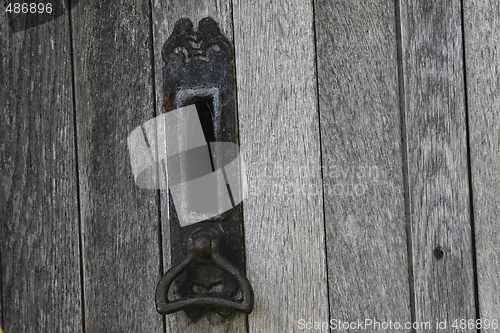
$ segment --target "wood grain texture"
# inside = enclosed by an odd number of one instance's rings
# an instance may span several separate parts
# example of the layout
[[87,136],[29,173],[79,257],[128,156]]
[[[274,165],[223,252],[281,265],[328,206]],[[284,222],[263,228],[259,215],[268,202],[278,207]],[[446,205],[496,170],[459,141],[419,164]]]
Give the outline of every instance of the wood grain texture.
[[67,17],[63,16],[37,27],[15,33],[10,32],[4,2],[0,6],[0,52],[2,60],[0,67],[0,100],[2,105],[0,115],[0,218],[1,276],[3,296],[3,328],[5,332],[80,332],[82,326],[80,273],[76,175],[74,152],[73,110],[71,99],[71,79],[68,24]]
[[405,322],[411,321],[403,176],[399,104],[395,12],[393,3],[381,0],[362,3],[345,0],[335,1],[315,1],[319,95],[320,107],[326,230],[327,234],[330,310],[332,318],[353,321],[366,318],[375,318],[379,320]]
[[[232,26],[231,3],[223,0],[210,0],[206,1],[198,0],[185,1],[177,0],[162,1],[158,0],[152,0],[152,6],[154,49],[154,56],[157,111],[158,116],[166,111],[162,107],[162,101],[166,98],[163,89],[163,76],[162,69],[164,64],[161,55],[162,47],[172,32],[175,22],[182,18],[189,18],[196,28],[201,18],[211,17],[217,22],[222,33],[232,42],[233,31]],[[209,314],[194,321],[188,318],[183,311],[165,316],[167,332],[237,332],[246,332],[246,316],[242,314],[234,314],[228,318],[224,318],[216,314]],[[164,270],[167,271],[171,266],[168,200],[168,192],[162,192],[161,197]]]
[[[467,82],[471,167],[473,194],[474,220],[476,239],[477,270],[479,293],[480,318],[492,320],[500,317],[500,249],[498,245],[500,234],[498,219],[500,215],[500,94],[499,70],[500,66],[500,4],[496,1],[482,1],[476,2],[464,1],[464,20]],[[482,332],[495,332],[493,329],[483,329]]]
[[156,191],[139,188],[134,182],[127,145],[127,137],[130,132],[154,115],[150,43],[150,15],[148,1],[81,1],[72,12],[76,86],[75,92],[77,119],[77,132],[84,271],[85,324],[86,332],[163,332],[162,318],[156,312],[154,298],[155,288],[160,276],[159,220]]
[[[439,2],[425,1],[417,2],[401,0],[401,30],[404,85],[404,110],[406,127],[409,195],[415,299],[416,321],[430,321],[447,320],[451,323],[455,319],[475,319],[475,305],[469,196],[465,114],[465,105],[460,2],[448,0]],[[448,327],[449,332],[461,331]]]
[[310,1],[288,1],[262,2],[237,0],[233,5],[238,95],[240,140],[248,177],[249,194],[244,203],[245,231],[248,275],[255,291],[255,309],[249,316],[249,332],[297,332],[299,320],[314,321],[329,321],[328,306],[321,175],[319,129],[314,53],[313,9]]

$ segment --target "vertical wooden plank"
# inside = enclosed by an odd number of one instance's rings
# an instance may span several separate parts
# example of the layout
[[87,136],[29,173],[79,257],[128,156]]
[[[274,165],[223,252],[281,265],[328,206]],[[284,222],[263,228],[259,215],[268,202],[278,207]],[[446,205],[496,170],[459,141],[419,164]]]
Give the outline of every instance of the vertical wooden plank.
[[[284,1],[264,2],[236,0],[233,5],[234,21],[240,133],[240,140],[249,181],[249,195],[244,204],[247,263],[248,276],[255,290],[255,309],[249,316],[249,331],[254,332],[294,332],[299,330],[301,321],[329,321],[328,304],[320,156],[319,127],[314,55],[313,7],[310,1]],[[329,331],[323,326],[322,331]]]
[[410,216],[411,224],[416,321],[448,321],[448,331],[457,332],[463,330],[450,327],[454,319],[475,319],[474,282],[469,204],[468,171],[466,136],[463,58],[460,2],[450,0],[440,1],[416,1],[401,0],[401,28],[405,115],[406,127]]
[[[157,104],[156,113],[160,115],[166,111],[162,107],[162,102],[165,97],[163,90],[163,76],[162,69],[164,65],[161,55],[162,47],[172,32],[175,22],[182,18],[189,18],[195,27],[202,18],[211,17],[217,22],[222,33],[232,42],[233,29],[230,2],[221,0],[210,0],[206,1],[196,0],[187,1],[173,0],[166,1],[153,0],[152,5],[154,42],[156,98]],[[166,315],[166,328],[168,332],[236,332],[246,332],[246,315],[236,313],[227,318],[222,317],[217,314],[209,314],[196,320],[189,319],[184,312]],[[168,194],[165,190],[161,195],[164,269],[166,272],[171,266],[169,224],[168,211]]]
[[[2,247],[0,244],[0,329],[4,327],[3,314],[3,278],[4,274],[3,273]],[[0,178],[2,186],[0,186],[0,212],[3,212],[5,208],[7,197],[5,192],[6,190],[4,187],[5,182],[3,178]],[[3,31],[7,31],[8,27],[8,17],[4,7],[1,7],[0,20],[0,26]],[[1,72],[0,79],[0,86],[2,90],[0,90],[0,96],[2,96],[2,100],[7,100],[4,95],[5,83],[6,85],[5,71],[4,67],[0,67]],[[2,54],[7,54],[6,50],[7,50],[9,44],[8,41],[7,34],[2,34],[0,37],[0,50],[2,50]],[[0,137],[2,140],[0,144],[0,168],[5,167],[7,164],[4,159],[4,154],[3,137],[0,133]],[[3,234],[3,227],[0,222],[0,231],[1,229],[0,238]],[[2,177],[1,174],[5,174],[4,170],[0,169],[1,172],[0,177]],[[7,114],[6,110],[0,113],[1,114]]]
[[376,318],[378,321],[411,322],[403,174],[398,85],[396,24],[394,3],[381,0],[360,3],[348,0],[328,1],[315,1],[319,95],[320,107],[324,189],[330,295],[330,311],[332,318],[347,321],[352,321]]
[[[498,226],[498,218],[500,214],[500,132],[500,93],[499,71],[500,65],[500,2],[487,0],[474,2],[466,0],[464,4],[464,19],[468,104],[470,149],[473,195],[474,220],[476,239],[478,287],[480,316],[483,320],[500,319],[500,253],[498,242],[500,238],[500,230]],[[483,329],[482,332],[496,332],[490,325],[490,329]]]
[[3,296],[3,328],[5,332],[80,332],[82,326],[78,220],[77,189],[74,148],[73,111],[71,95],[71,78],[68,21],[65,15],[39,26],[14,33],[9,30],[4,1],[0,7],[0,52],[2,59],[0,67],[0,100],[2,105],[0,115],[0,217],[1,276]]
[[148,1],[82,1],[72,12],[75,60],[77,125],[84,270],[85,324],[86,332],[159,332],[163,330],[162,320],[155,310],[154,294],[159,275],[160,259],[158,233],[158,214],[156,191],[139,188],[134,182],[127,145],[127,137],[132,130],[154,116],[150,42],[150,13]]

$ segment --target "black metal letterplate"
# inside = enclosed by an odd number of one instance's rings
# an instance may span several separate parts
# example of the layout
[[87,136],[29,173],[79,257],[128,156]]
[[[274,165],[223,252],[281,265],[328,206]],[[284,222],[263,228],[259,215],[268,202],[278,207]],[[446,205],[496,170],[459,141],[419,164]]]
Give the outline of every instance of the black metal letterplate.
[[[158,312],[164,314],[182,310],[190,317],[197,317],[205,311],[215,311],[223,316],[235,311],[250,313],[253,307],[253,292],[245,276],[245,259],[243,229],[243,203],[233,203],[233,208],[216,216],[195,224],[181,227],[172,196],[169,194],[169,216],[171,251],[171,268],[161,279],[157,288],[156,299]],[[222,35],[215,21],[208,17],[201,20],[196,32],[190,19],[183,18],[176,22],[173,32],[164,45],[162,52],[164,64],[163,70],[164,112],[195,104],[205,137],[207,142],[230,142],[238,145],[237,110],[236,112],[233,50],[230,41]],[[175,293],[175,300],[169,300],[169,291],[171,284]]]

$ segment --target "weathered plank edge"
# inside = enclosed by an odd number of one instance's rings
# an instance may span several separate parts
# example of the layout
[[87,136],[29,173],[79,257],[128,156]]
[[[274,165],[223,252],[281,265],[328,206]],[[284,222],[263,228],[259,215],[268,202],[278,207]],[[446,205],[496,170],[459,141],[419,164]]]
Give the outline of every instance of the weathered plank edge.
[[495,92],[500,89],[496,73],[500,61],[499,42],[500,29],[497,23],[500,19],[500,11],[499,4],[492,1],[483,1],[475,2],[464,0],[462,4],[464,48],[465,57],[466,91],[468,118],[468,133],[470,174],[475,236],[477,275],[478,318],[491,320],[500,317],[500,274],[498,268],[498,262],[499,252],[494,250],[500,235],[498,228],[493,222],[500,214],[500,205],[498,201],[500,185],[497,176],[500,168],[498,127],[500,126],[500,118],[498,114],[500,99]]
[[471,241],[471,249],[473,276],[474,294],[475,316],[476,319],[480,319],[481,317],[478,272],[477,238],[477,229],[475,220],[474,199],[474,191],[471,150],[470,125],[469,121],[470,117],[470,108],[468,92],[467,67],[466,46],[464,4],[465,0],[461,0],[460,3],[461,39],[463,66],[463,87],[465,114],[465,132],[466,152],[468,176],[469,202],[469,210]]
[[76,198],[75,198],[77,210],[77,216],[78,244],[80,272],[79,273],[81,300],[81,315],[82,319],[81,324],[81,332],[85,333],[85,285],[84,272],[83,249],[83,245],[82,222],[80,204],[80,184],[79,175],[78,152],[77,114],[76,109],[76,90],[75,65],[73,45],[73,35],[71,6],[67,8],[68,2],[64,2],[67,17],[66,28],[68,32],[68,47],[70,67],[71,85],[71,97],[73,124],[72,122],[74,136],[73,141],[74,160],[76,188]]
[[[413,264],[413,251],[411,217],[409,174],[410,170],[407,152],[408,148],[408,139],[406,131],[407,126],[406,121],[405,88],[404,72],[402,31],[401,8],[401,0],[394,0],[396,29],[397,49],[398,83],[398,90],[400,121],[401,143],[402,168],[404,192],[405,220],[406,226],[407,248],[408,280],[409,290],[410,316],[411,322],[415,322],[416,314],[416,309]],[[414,328],[411,332],[415,332]]]

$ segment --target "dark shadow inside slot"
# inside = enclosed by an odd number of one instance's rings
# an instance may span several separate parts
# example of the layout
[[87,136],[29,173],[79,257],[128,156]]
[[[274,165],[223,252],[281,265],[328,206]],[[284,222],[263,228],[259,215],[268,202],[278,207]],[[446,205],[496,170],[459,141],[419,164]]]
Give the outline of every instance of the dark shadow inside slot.
[[201,97],[195,96],[183,102],[184,106],[194,104],[196,105],[198,116],[200,120],[206,142],[215,142],[215,135],[213,115],[214,111],[213,100],[213,96],[205,96]]

